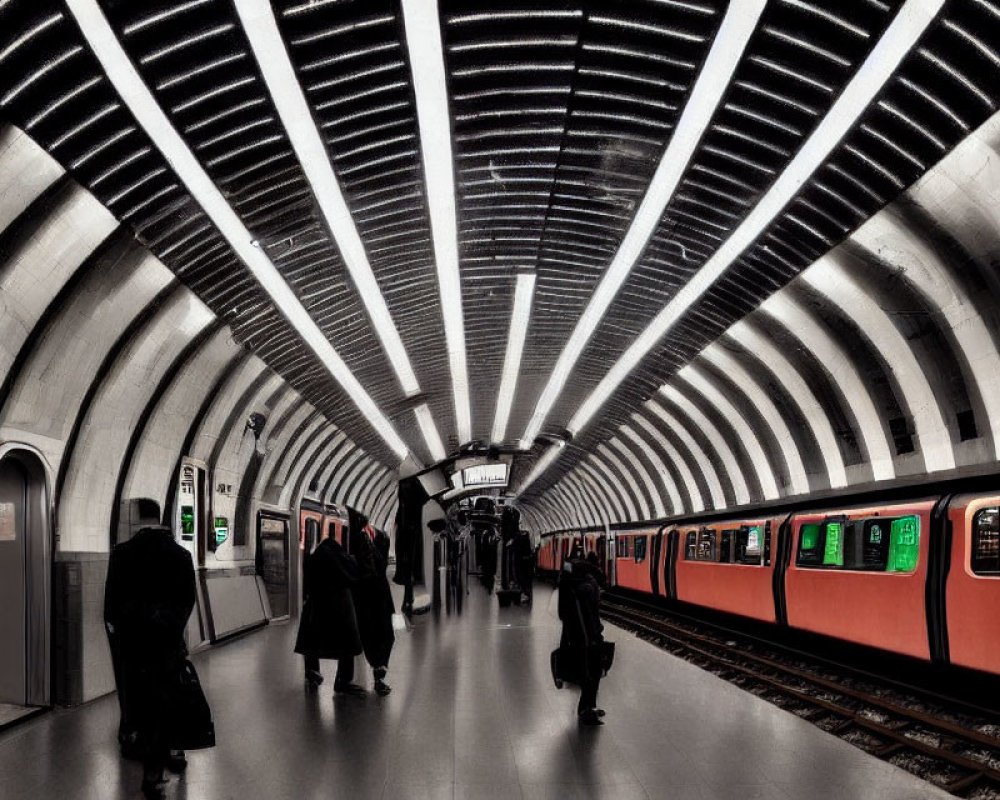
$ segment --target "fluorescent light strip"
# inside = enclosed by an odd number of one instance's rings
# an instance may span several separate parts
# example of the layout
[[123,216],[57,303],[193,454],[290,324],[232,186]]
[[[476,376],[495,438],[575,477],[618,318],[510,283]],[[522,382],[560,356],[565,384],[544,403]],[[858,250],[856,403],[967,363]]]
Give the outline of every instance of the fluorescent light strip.
[[566,443],[560,440],[558,443],[553,445],[541,456],[533,469],[514,495],[516,497],[523,493],[541,474],[545,472],[552,463],[557,459]]
[[391,424],[313,320],[263,251],[251,244],[253,237],[200,165],[165,115],[122,47],[95,0],[67,0],[67,5],[110,81],[130,110],[191,193],[273,301],[276,308],[297,331],[400,460],[406,457],[408,448]]
[[241,0],[235,7],[276,108],[322,213],[369,315],[374,330],[380,339],[405,394],[411,396],[420,392],[420,386],[373,272],[361,239],[300,85],[296,77],[270,3],[265,0]]
[[417,421],[432,458],[436,462],[441,462],[447,457],[444,447],[428,405],[424,403],[414,409]]
[[458,258],[455,195],[451,141],[451,128],[444,61],[437,4],[437,0],[402,0],[402,11],[416,103],[428,204],[452,383],[459,442],[468,442],[472,437],[461,284]]
[[600,322],[654,233],[682,177],[730,82],[767,0],[747,0],[740,3],[731,3],[714,40],[672,137],[663,155],[646,193],[620,246],[566,344],[540,397],[522,439],[522,446],[533,442],[562,391],[575,365]]
[[530,318],[536,275],[533,271],[518,274],[517,278],[507,346],[491,439],[492,443],[502,443],[506,435],[506,431],[519,372],[524,343]]
[[577,411],[568,424],[569,431],[580,431],[621,383],[683,315],[760,235],[828,157],[872,101],[939,12],[945,0],[908,0],[824,118],[766,194],[751,211],[742,223],[707,262],[662,310],[619,359]]

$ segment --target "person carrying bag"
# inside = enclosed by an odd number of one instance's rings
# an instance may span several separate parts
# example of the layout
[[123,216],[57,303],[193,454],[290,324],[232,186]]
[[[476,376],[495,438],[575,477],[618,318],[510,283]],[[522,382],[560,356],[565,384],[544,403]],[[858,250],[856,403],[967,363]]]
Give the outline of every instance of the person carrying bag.
[[603,639],[603,625],[599,617],[600,585],[598,575],[593,574],[597,568],[583,560],[578,547],[564,565],[559,581],[559,616],[563,623],[560,647],[551,655],[551,665],[557,688],[561,688],[562,682],[571,682],[580,686],[581,694],[578,706],[578,719],[582,725],[602,725],[605,712],[597,707],[597,694],[601,677],[610,667],[613,660],[614,644]]

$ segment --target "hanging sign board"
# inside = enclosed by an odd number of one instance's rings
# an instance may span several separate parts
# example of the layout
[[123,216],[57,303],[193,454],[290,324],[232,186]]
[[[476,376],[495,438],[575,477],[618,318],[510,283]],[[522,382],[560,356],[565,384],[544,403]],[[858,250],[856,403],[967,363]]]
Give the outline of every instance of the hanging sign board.
[[16,538],[16,509],[14,503],[0,503],[0,541],[14,541]]

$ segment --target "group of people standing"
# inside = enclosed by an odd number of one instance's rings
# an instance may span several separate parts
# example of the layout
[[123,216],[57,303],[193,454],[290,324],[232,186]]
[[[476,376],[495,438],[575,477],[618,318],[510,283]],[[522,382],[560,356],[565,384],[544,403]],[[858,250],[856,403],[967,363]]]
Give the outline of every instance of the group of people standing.
[[361,512],[348,508],[349,521],[346,548],[333,536],[326,537],[305,560],[303,582],[304,600],[295,650],[304,656],[306,685],[315,690],[324,680],[319,663],[321,659],[336,660],[338,664],[334,684],[334,693],[361,696],[368,692],[354,681],[354,659],[363,652],[373,672],[375,693],[385,696],[392,690],[385,680],[390,655],[395,640],[392,619],[395,609],[386,573],[390,545],[388,535],[373,530]]

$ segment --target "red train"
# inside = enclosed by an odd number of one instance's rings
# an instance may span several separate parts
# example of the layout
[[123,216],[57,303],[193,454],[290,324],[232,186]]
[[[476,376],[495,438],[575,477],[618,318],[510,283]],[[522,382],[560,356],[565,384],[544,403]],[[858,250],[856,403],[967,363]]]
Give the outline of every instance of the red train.
[[557,571],[575,543],[583,536],[585,550],[598,552],[612,585],[930,661],[1000,675],[1000,496],[999,492],[936,496],[808,509],[774,510],[743,516],[682,519],[659,526],[605,533],[560,533],[544,538],[539,554],[539,567]]

